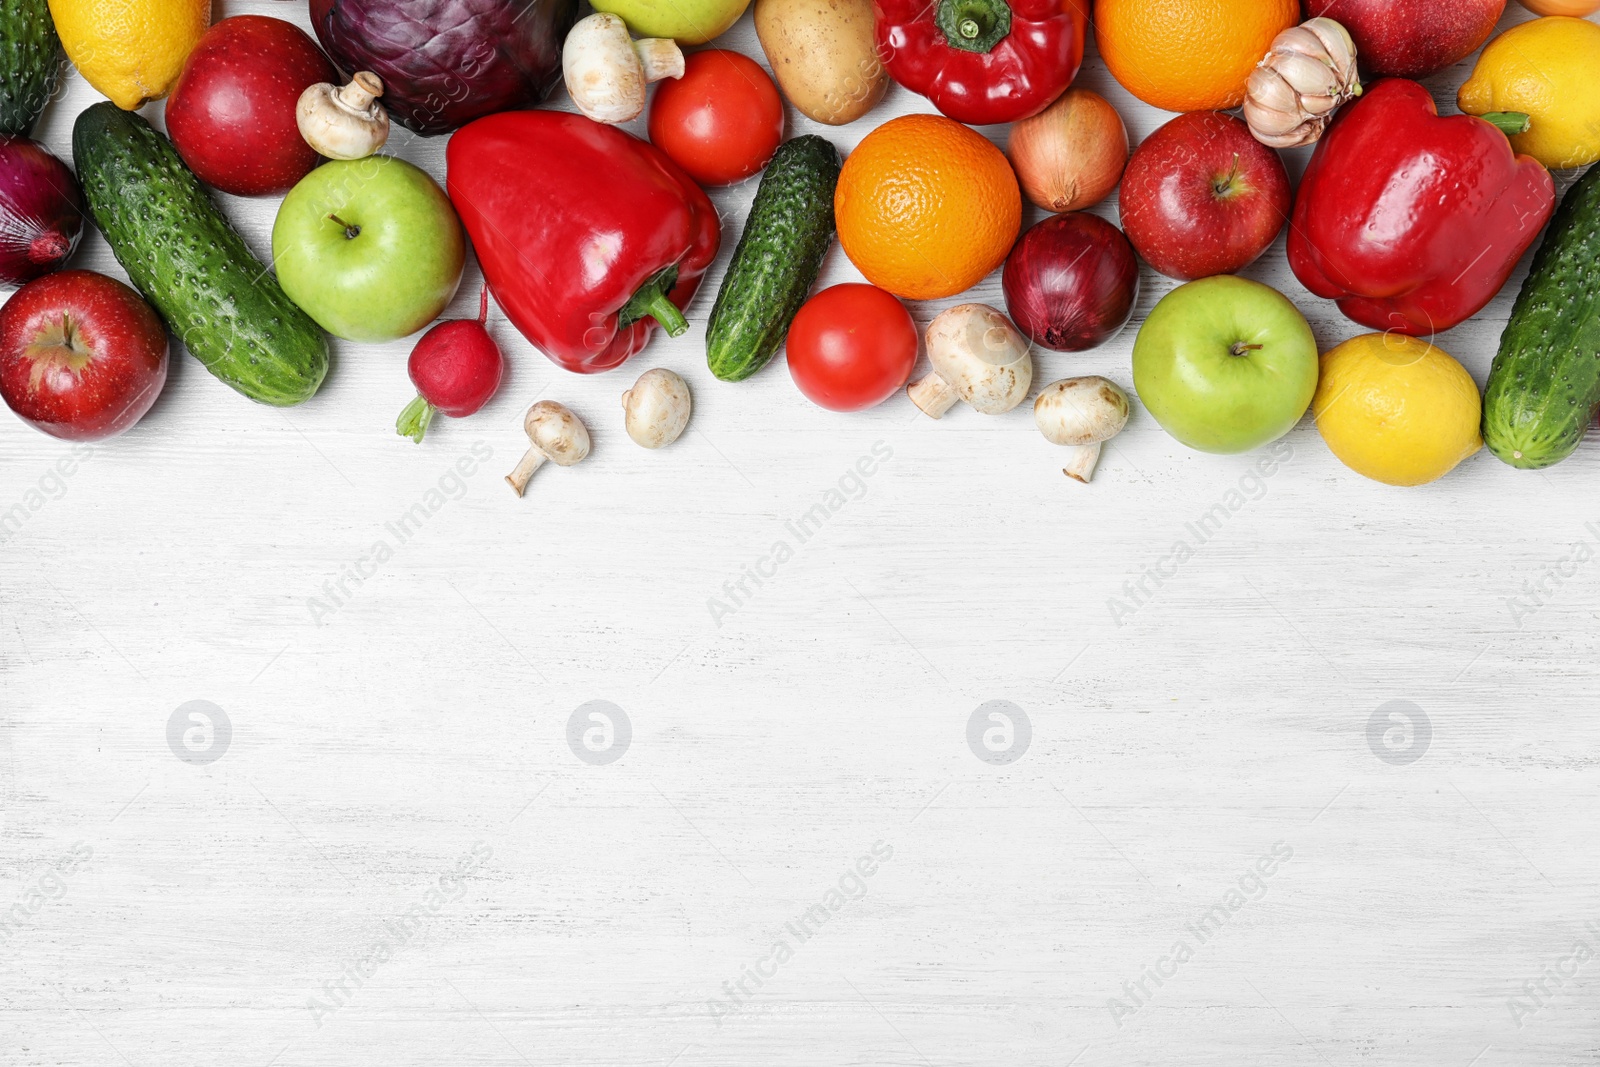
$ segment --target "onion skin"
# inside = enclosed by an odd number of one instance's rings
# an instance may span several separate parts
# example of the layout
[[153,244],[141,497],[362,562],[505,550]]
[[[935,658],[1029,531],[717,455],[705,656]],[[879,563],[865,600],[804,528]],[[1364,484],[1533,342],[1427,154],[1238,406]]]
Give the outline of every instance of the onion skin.
[[1045,210],[1057,213],[1082,209],[1103,200],[1118,184],[1129,155],[1129,137],[1121,116],[1109,102],[1091,90],[1071,88],[1042,113],[1014,124],[1006,151],[1024,193],[1032,203]]
[[0,284],[18,286],[61,268],[76,248],[83,231],[83,202],[80,188],[70,168],[39,145],[29,139],[0,137]]
[[1112,339],[1130,319],[1139,293],[1139,266],[1133,247],[1120,230],[1096,216],[1075,212],[1052,216],[1025,231],[1005,263],[1002,281],[1008,311],[1019,330],[1035,343],[1056,351],[1084,351]]

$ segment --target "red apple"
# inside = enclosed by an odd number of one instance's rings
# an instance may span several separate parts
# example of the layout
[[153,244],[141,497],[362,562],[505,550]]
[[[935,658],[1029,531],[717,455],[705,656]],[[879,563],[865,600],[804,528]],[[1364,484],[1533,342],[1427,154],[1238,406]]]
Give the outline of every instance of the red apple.
[[40,431],[66,440],[96,440],[114,436],[134,425],[152,406],[165,384],[168,367],[168,337],[161,319],[132,288],[109,277],[89,271],[69,270],[43,277],[19,289],[0,310],[0,396],[17,415]]
[[290,23],[266,16],[242,15],[222,20],[207,30],[190,55],[166,105],[166,126],[177,151],[200,179],[222,191],[243,196],[284,194],[316,166],[319,157],[299,133],[296,116],[297,101],[308,86],[321,82],[338,82],[335,68],[308,35]]
[[1037,344],[1058,351],[1081,351],[1100,345],[1117,334],[1131,316],[1139,289],[1138,261],[1127,239],[1116,227],[1098,217],[1080,212],[1052,215],[1026,231],[1008,256],[1001,278],[1008,312],[1020,331]]
[[1486,41],[1506,8],[1508,0],[1301,0],[1305,18],[1329,17],[1344,25],[1356,43],[1360,63],[1373,74],[1417,78],[1433,74],[1470,55]]
[[1123,229],[1139,254],[1158,272],[1183,281],[1236,272],[1257,259],[1273,242],[1285,224],[1291,208],[1291,189],[1286,169],[1276,152],[1256,141],[1244,121],[1221,112],[1196,112],[1178,116],[1153,133],[1131,156],[1121,184],[1120,205]]

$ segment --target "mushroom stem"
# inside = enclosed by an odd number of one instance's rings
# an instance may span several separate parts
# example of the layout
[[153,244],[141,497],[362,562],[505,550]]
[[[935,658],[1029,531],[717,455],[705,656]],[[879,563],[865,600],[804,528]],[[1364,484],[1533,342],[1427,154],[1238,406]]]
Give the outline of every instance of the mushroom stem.
[[959,397],[956,391],[936,372],[931,372],[907,387],[907,395],[917,407],[930,417],[938,419],[955,404]]
[[676,41],[670,38],[647,38],[634,41],[634,47],[639,57],[646,84],[670,78],[681,78],[685,71],[685,60],[682,52]]
[[505,479],[519,497],[523,496],[531,477],[546,461],[548,457],[537,448],[533,447],[526,451],[514,470]]
[[371,72],[361,71],[354,74],[351,82],[344,86],[335,94],[334,99],[339,106],[361,117],[368,117],[369,110],[375,100],[383,94],[382,82]]
[[1102,444],[1097,442],[1087,445],[1069,448],[1066,467],[1062,470],[1067,476],[1085,484],[1092,480],[1102,449]]

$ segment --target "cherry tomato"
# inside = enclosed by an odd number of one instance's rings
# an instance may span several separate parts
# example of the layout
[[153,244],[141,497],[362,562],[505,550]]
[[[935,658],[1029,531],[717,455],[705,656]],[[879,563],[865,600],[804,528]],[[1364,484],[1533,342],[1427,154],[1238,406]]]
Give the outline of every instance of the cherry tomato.
[[916,363],[919,333],[908,311],[894,296],[872,285],[853,283],[833,286],[818,293],[802,306],[787,335],[787,361],[792,377],[803,394],[820,406],[837,412],[867,409],[886,400],[906,383]]
[[783,138],[782,100],[769,75],[755,62],[742,54],[724,50],[707,50],[686,56],[684,76],[658,82],[648,121],[649,138],[702,186],[728,185],[754,175],[767,164]]

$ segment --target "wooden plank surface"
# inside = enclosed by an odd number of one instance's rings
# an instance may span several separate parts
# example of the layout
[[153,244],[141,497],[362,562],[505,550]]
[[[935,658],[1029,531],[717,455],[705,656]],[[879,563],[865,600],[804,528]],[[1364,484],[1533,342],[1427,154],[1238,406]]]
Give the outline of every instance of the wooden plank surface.
[[[287,412],[247,404],[183,356],[158,407],[127,436],[80,452],[0,418],[0,511],[23,502],[28,520],[0,544],[0,908],[0,1060],[25,1065],[744,1065],[1531,1065],[1594,1063],[1600,1043],[1592,992],[1600,934],[1595,851],[1598,467],[1593,445],[1542,475],[1510,470],[1483,453],[1439,484],[1404,492],[1359,479],[1331,457],[1307,419],[1268,478],[1251,475],[1256,458],[1191,454],[1138,409],[1090,488],[1069,483],[1027,412],[923,419],[902,396],[864,415],[829,415],[802,399],[780,363],[735,387],[705,372],[701,332],[720,263],[683,339],[659,338],[622,372],[579,378],[554,368],[494,316],[514,368],[500,396],[473,420],[437,422],[420,448],[394,435],[410,344],[336,345],[335,368],[319,397]],[[564,400],[590,423],[595,453],[580,468],[544,470],[521,501],[500,482],[522,450],[521,413],[536,395]],[[682,372],[696,394],[693,428],[675,447],[648,454],[624,437],[617,397],[646,367]],[[1041,356],[1036,381],[1101,372],[1130,387],[1135,327],[1172,284],[1146,271],[1135,324],[1099,351]],[[1294,298],[1326,347],[1361,331],[1291,277],[1280,245],[1247,273]],[[1522,272],[1482,315],[1439,339],[1482,384]],[[969,719],[988,701],[1007,701],[1026,750],[1011,763],[982,762],[968,746]],[[1092,51],[1080,81],[1114,101],[1139,140],[1166,119],[1117,87]],[[40,137],[69,159],[71,119],[98,96],[76,76],[47,115]],[[789,120],[848,149],[880,121],[930,105],[898,88],[868,117],[840,130]],[[612,763],[578,757],[595,700],[632,739]],[[276,203],[223,198],[254,249],[265,254]],[[837,487],[848,500],[803,542],[786,525]],[[443,178],[443,142],[398,133],[397,152]],[[208,764],[180,742],[196,700],[216,729]],[[1234,489],[1247,498],[1203,544],[1187,528]],[[716,192],[730,251],[754,190]],[[228,0],[222,11],[308,20],[302,3]],[[767,576],[725,614],[707,607],[757,563]],[[76,264],[121,275],[102,240],[90,237]],[[1187,538],[1194,556],[1158,583],[1147,576]],[[747,17],[720,43],[762,59]],[[1467,64],[1429,81],[1447,108]],[[388,526],[420,502],[427,521],[401,537]],[[1143,579],[1149,592],[1129,615],[1109,607]],[[824,283],[860,277],[835,249]],[[476,310],[475,265],[451,313]],[[996,276],[965,297],[1004,306]],[[951,301],[913,306],[922,325]]]

